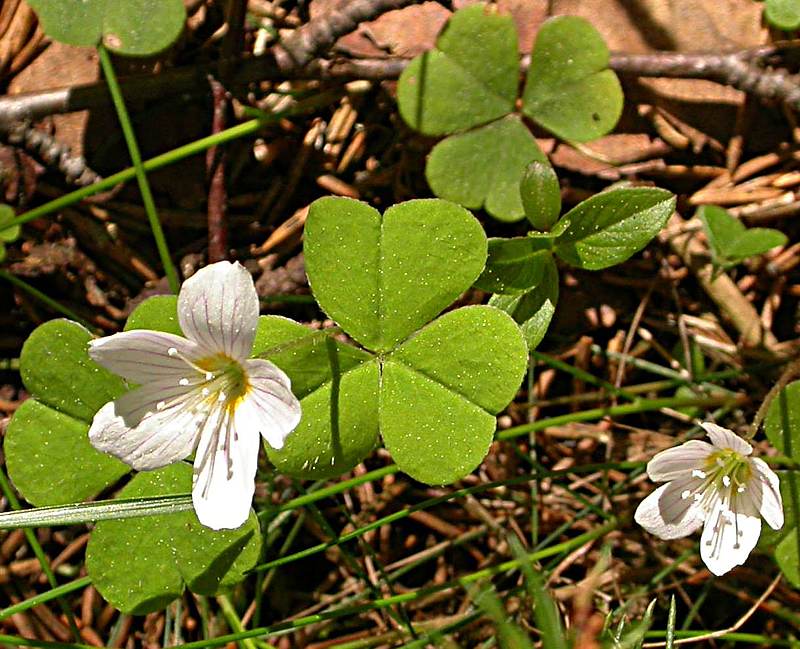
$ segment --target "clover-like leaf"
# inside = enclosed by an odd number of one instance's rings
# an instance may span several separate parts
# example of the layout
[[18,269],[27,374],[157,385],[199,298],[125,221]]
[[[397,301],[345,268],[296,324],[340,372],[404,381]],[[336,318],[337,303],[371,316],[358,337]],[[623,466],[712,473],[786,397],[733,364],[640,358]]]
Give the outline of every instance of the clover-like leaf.
[[[131,614],[144,614],[161,609],[180,595],[186,585],[196,594],[213,595],[242,580],[245,573],[257,563],[261,546],[261,536],[258,522],[253,511],[243,526],[237,529],[216,532],[202,526],[192,511],[174,514],[97,522],[87,549],[87,568],[93,584],[108,602],[123,612]],[[188,493],[192,485],[192,468],[183,462],[156,471],[138,473],[119,494],[119,498],[142,498]]]
[[121,379],[94,363],[88,356],[87,349],[91,334],[78,323],[60,319],[50,321],[38,327],[29,337],[23,346],[20,358],[22,380],[32,397],[22,405],[11,420],[5,437],[4,448],[10,478],[25,499],[37,506],[62,504],[92,498],[129,471],[127,466],[115,459],[94,449],[88,441],[88,429],[95,412],[108,401],[120,395],[126,389]]
[[436,48],[412,60],[403,72],[398,83],[398,105],[401,115],[408,124],[420,132],[430,135],[449,134],[488,122],[512,112],[517,94],[518,72],[519,67],[516,29],[510,16],[495,14],[493,8],[480,4],[460,10],[453,14],[437,41]]
[[517,237],[509,239],[497,238],[488,239],[488,257],[484,270],[475,283],[476,287],[488,292],[507,294],[517,294],[525,292],[541,283],[543,274],[547,265],[552,263],[552,252],[553,239],[545,237]]
[[359,343],[374,351],[388,351],[440,312],[472,284],[484,267],[487,248],[486,238],[478,221],[466,210],[452,203],[435,199],[413,200],[390,207],[383,216],[365,203],[346,198],[331,197],[319,199],[312,204],[305,228],[305,250],[306,268],[312,290],[321,307]]
[[148,56],[157,53],[171,45],[181,33],[186,16],[183,0],[59,0],[28,0],[36,13],[44,31],[52,39],[75,46],[94,46],[102,42],[108,48],[121,54],[133,56]]
[[557,267],[551,253],[547,252],[537,258],[537,263],[543,265],[538,282],[522,294],[494,294],[488,304],[509,313],[520,326],[525,340],[529,349],[534,350],[544,337],[555,312],[555,308],[558,301],[559,289],[559,279]]
[[[782,530],[772,531],[767,529],[762,546],[775,549],[775,558],[783,573],[794,586],[800,587],[800,531],[797,526],[800,509],[800,476],[796,470],[779,472],[785,516],[785,522]],[[771,403],[764,421],[764,429],[769,442],[779,451],[796,463],[800,462],[800,380],[791,383],[781,390]]]
[[454,201],[469,208],[479,208],[485,206],[486,211],[499,220],[516,221],[524,218],[525,214],[520,195],[520,181],[528,165],[535,160],[548,166],[547,158],[541,151],[529,130],[516,115],[511,115],[475,129],[446,138],[433,147],[426,168],[426,177],[434,193],[441,198]]
[[579,204],[564,216],[555,227],[561,232],[556,240],[555,251],[557,255],[572,265],[589,270],[598,270],[623,262],[646,245],[665,225],[675,206],[675,198],[669,191],[653,188],[624,188],[599,193]]
[[269,359],[281,368],[291,379],[293,392],[301,400],[302,416],[299,426],[288,436],[282,449],[266,448],[270,459],[281,472],[300,477],[319,479],[342,474],[361,462],[374,447],[378,437],[378,367],[367,352],[335,340],[324,332],[313,331],[288,319],[275,316],[261,316],[253,354]]
[[721,266],[733,265],[740,262],[749,257],[762,254],[778,246],[785,245],[788,239],[783,233],[777,230],[768,228],[748,228],[724,209],[713,205],[706,205],[698,209],[697,215],[702,223],[715,263]]
[[584,19],[572,16],[559,16],[548,20],[541,27],[535,41],[523,96],[523,112],[560,137],[570,140],[585,141],[597,138],[611,131],[622,114],[623,94],[619,81],[614,72],[608,69],[609,55],[608,48],[599,33]]
[[800,28],[800,3],[796,0],[766,0],[764,14],[767,21],[772,25],[780,29],[788,31],[792,31]]
[[432,484],[442,484],[459,479],[474,469],[487,453],[496,425],[494,415],[507,405],[517,391],[526,366],[527,352],[519,329],[507,314],[488,305],[459,308],[440,317],[395,350],[384,360],[380,396],[380,423],[382,437],[393,458],[404,471],[418,480]]
[[[518,388],[528,355],[519,329],[509,316],[491,307],[466,307],[449,312],[421,328],[476,279],[486,260],[486,240],[482,230],[468,211],[445,201],[412,201],[391,207],[383,217],[368,205],[339,197],[315,201],[308,215],[304,252],[311,288],[323,308],[354,338],[378,357],[340,373],[302,401],[303,416],[296,442],[286,440],[299,446],[291,468],[303,472],[316,463],[324,472],[326,460],[337,464],[336,440],[351,440],[359,430],[366,431],[365,443],[378,426],[384,442],[401,468],[419,480],[439,484],[458,479],[473,469],[485,455],[495,427],[494,414],[507,404]],[[277,465],[282,467],[280,453],[270,452]],[[307,416],[310,428],[302,430]]]
[[519,190],[525,215],[536,230],[548,231],[557,222],[561,208],[561,199],[560,188],[557,176],[549,163],[534,161],[527,166],[521,180]]

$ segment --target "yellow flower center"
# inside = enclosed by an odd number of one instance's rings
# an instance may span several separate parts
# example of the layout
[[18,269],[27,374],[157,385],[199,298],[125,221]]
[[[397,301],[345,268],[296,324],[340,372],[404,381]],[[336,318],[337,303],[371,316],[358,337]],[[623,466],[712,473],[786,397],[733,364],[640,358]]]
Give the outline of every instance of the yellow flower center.
[[250,383],[245,370],[239,362],[222,353],[196,360],[194,364],[196,368],[205,373],[206,382],[203,388],[203,392],[209,402],[223,403],[229,410],[234,410],[250,390]]

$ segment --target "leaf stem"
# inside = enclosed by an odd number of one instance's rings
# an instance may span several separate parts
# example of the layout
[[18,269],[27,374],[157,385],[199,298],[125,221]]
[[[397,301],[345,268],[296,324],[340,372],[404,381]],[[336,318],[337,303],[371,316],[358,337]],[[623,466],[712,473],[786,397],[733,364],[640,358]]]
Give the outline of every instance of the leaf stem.
[[101,42],[97,48],[102,69],[108,84],[114,106],[116,110],[133,165],[145,209],[158,251],[171,291],[177,295],[179,288],[179,281],[176,269],[173,264],[167,244],[156,209],[155,204],[142,161],[136,137],[125,105],[120,86],[115,73],[108,51]]

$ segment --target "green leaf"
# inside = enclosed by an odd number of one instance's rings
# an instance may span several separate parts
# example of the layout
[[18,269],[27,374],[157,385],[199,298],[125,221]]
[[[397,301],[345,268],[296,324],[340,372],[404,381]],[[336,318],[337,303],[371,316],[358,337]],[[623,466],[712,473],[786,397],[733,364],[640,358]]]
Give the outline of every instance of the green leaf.
[[572,265],[589,270],[598,270],[623,262],[646,245],[662,228],[674,210],[675,198],[669,191],[652,188],[634,188],[630,189],[618,189],[600,193],[581,203],[565,215],[556,227],[563,222],[567,225],[556,241],[555,251],[557,255]]
[[767,228],[746,228],[744,224],[732,216],[723,208],[711,204],[698,209],[697,214],[702,223],[714,261],[720,265],[735,264],[749,257],[762,254],[777,246],[786,245],[787,237],[780,231]]
[[[245,573],[256,564],[260,552],[261,537],[257,519],[252,511],[246,523],[238,529],[216,532],[201,526],[193,511],[167,515],[102,521],[96,525],[87,549],[87,568],[93,583],[106,600],[125,613],[142,614],[162,609],[182,593],[186,584],[197,594],[212,595],[242,580]],[[157,471],[138,473],[119,494],[121,498],[141,498],[186,493],[192,488],[192,469],[188,464],[178,463]]]
[[29,399],[23,403],[14,415],[6,432],[4,447],[9,475],[15,486],[27,501],[35,505],[58,505],[87,500],[96,496],[108,486],[129,472],[129,467],[113,457],[96,451],[91,445],[88,438],[89,423],[81,421],[47,406],[34,399]]
[[287,438],[283,448],[279,450],[268,448],[269,458],[281,472],[300,477],[318,479],[336,476],[351,469],[365,458],[374,448],[378,435],[378,395],[380,382],[377,362],[369,362],[338,376],[301,400],[302,418],[298,426]]
[[443,484],[459,479],[473,470],[485,456],[492,439],[496,423],[494,415],[507,405],[518,389],[527,364],[527,351],[519,329],[507,314],[488,306],[471,306],[449,312],[430,324],[384,359],[380,395],[380,427],[384,442],[401,469],[417,480],[431,484]]
[[766,0],[765,7],[765,19],[772,25],[780,29],[787,31],[792,31],[800,28],[800,2],[797,0]]
[[570,140],[585,141],[597,138],[613,130],[621,114],[624,99],[620,84],[614,72],[608,69],[609,54],[608,49],[598,32],[584,19],[571,16],[560,16],[548,20],[540,28],[533,49],[523,97],[523,112],[560,137]]
[[519,63],[517,47],[517,33],[511,17],[493,13],[493,9],[481,4],[457,11],[450,19],[437,41],[437,47],[412,60],[403,72],[398,83],[398,105],[401,116],[413,128],[427,135],[448,134],[488,122],[511,112],[516,98]]
[[485,265],[487,245],[482,227],[467,210],[448,202],[435,199],[413,200],[390,207],[383,216],[365,203],[345,198],[329,197],[319,199],[312,204],[306,224],[304,249],[307,273],[312,290],[321,307],[353,338],[369,349],[386,352],[434,317],[473,283]]
[[766,435],[773,447],[796,462],[800,462],[800,381],[795,381],[786,386],[770,403],[764,423],[764,428]]
[[111,50],[130,56],[147,56],[155,54],[171,45],[181,33],[186,16],[182,0],[127,0],[123,2],[116,0],[30,0],[29,4],[37,14],[43,29],[48,36],[57,41],[78,46],[96,46],[101,42]]
[[[774,548],[776,561],[787,578],[795,587],[800,587],[800,533],[797,527],[800,508],[800,476],[797,471],[783,471],[779,473],[785,517],[783,529],[776,531],[771,530],[765,525],[763,539],[760,544],[767,551]],[[796,462],[800,462],[800,381],[794,381],[780,391],[770,404],[764,422],[764,429],[769,442],[780,452]]]
[[96,364],[88,356],[88,345],[92,337],[89,331],[77,323],[64,319],[56,319],[45,323],[34,330],[24,344],[20,357],[20,373],[25,386],[37,400],[63,413],[85,422],[90,422],[97,411],[106,403],[121,395],[126,389],[122,379]]
[[529,349],[534,350],[544,337],[554,314],[559,294],[559,280],[558,271],[552,255],[548,254],[544,259],[544,266],[540,281],[527,292],[517,295],[493,295],[488,304],[509,314],[520,326],[525,340]]
[[179,324],[177,310],[177,296],[171,295],[159,295],[148,298],[141,303],[132,311],[127,320],[124,329],[126,331],[141,329],[149,329],[184,336]]
[[121,379],[94,363],[88,356],[87,349],[92,335],[79,324],[66,320],[52,320],[35,329],[23,346],[20,362],[22,380],[33,398],[24,403],[11,420],[3,443],[10,477],[25,499],[36,505],[51,505],[92,498],[128,472],[129,468],[121,462],[94,449],[88,441],[88,429],[96,411],[106,403],[120,395],[126,389]]
[[534,160],[525,170],[520,185],[521,200],[525,214],[528,219],[537,230],[548,231],[558,219],[561,208],[561,201],[560,188],[557,176],[549,163]]
[[520,181],[528,164],[535,160],[546,164],[547,160],[528,129],[516,115],[510,115],[504,118],[467,132],[451,136],[438,143],[432,150],[426,166],[426,177],[434,194],[442,198],[454,201],[466,207],[475,209],[485,206],[486,211],[499,220],[516,221],[525,217],[520,194]]
[[377,406],[378,398],[378,371],[376,363],[366,363],[372,358],[371,354],[335,340],[324,331],[314,331],[289,319],[276,316],[261,316],[252,353],[270,360],[286,372],[292,382],[292,390],[301,401],[302,418],[298,426],[288,437],[283,448],[276,450],[266,445],[270,459],[282,473],[304,478],[319,479],[336,476],[349,470],[364,459],[375,446],[378,436]]
[[10,205],[0,204],[0,242],[10,242],[14,241],[19,237],[21,230],[21,226],[16,225],[4,228],[4,224],[13,220],[16,215],[14,210]]
[[491,238],[488,243],[488,258],[483,272],[475,283],[476,287],[488,292],[507,294],[517,294],[525,292],[541,283],[543,274],[548,263],[552,263],[552,239],[544,238],[516,237],[511,239]]

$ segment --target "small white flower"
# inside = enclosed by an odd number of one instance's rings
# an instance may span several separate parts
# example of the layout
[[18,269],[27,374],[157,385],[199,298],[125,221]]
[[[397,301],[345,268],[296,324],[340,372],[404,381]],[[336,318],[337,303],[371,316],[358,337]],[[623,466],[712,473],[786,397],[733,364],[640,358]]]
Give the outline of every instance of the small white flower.
[[141,385],[102,407],[95,416],[88,435],[95,448],[114,455],[137,470],[153,470],[183,459],[196,450],[192,494],[195,511],[202,525],[215,529],[233,529],[245,523],[251,506],[261,434],[273,448],[281,448],[287,435],[297,426],[301,415],[300,403],[291,391],[290,381],[284,372],[267,360],[249,359],[259,318],[259,302],[250,274],[239,263],[220,262],[201,269],[183,284],[178,299],[178,319],[185,337],[149,330],[135,330],[93,340],[88,351],[93,360],[129,381]]
[[713,575],[722,575],[746,560],[759,538],[762,518],[774,529],[780,529],[785,521],[778,477],[763,460],[751,456],[752,446],[731,431],[707,422],[702,424],[712,443],[694,440],[656,454],[646,466],[651,481],[666,482],[641,502],[635,513],[635,520],[648,531],[663,539],[672,539],[687,536],[703,525],[701,540],[701,557]]

